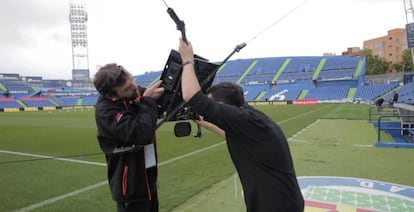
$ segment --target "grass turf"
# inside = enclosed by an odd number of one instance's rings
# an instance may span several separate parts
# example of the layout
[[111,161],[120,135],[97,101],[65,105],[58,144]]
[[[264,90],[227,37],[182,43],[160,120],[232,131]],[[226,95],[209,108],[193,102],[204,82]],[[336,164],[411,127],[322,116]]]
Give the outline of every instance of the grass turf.
[[[376,131],[368,121],[368,106],[348,104],[324,104],[316,105],[256,106],[266,113],[280,125],[287,137],[293,137],[290,146],[298,176],[325,175],[347,176],[374,179],[413,186],[410,164],[413,162],[411,149],[393,149],[366,147],[357,145],[372,145],[376,140]],[[235,200],[234,187],[234,168],[229,157],[226,146],[220,138],[205,130],[202,138],[187,137],[183,138],[175,138],[172,133],[173,123],[166,123],[157,131],[158,139],[159,165],[159,185],[160,211],[177,210],[188,207],[194,207],[199,211],[236,211],[245,210],[241,195]],[[100,152],[96,139],[96,130],[92,111],[69,111],[5,113],[0,113],[0,150],[4,150],[52,156],[73,156],[69,159],[104,163],[104,157]],[[34,157],[0,153],[0,211],[11,211],[75,192],[106,180],[106,167],[100,166],[47,159],[28,161],[23,161]],[[111,200],[107,184],[68,196],[37,208],[38,211],[115,211],[114,202]],[[308,130],[300,131],[310,125]],[[197,201],[204,204],[192,204]],[[200,151],[193,154],[187,154],[195,151]]]

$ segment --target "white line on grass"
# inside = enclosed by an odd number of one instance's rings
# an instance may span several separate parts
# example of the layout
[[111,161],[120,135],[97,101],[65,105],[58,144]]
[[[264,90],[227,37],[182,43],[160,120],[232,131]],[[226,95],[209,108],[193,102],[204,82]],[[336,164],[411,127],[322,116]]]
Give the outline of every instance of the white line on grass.
[[32,154],[19,152],[12,151],[0,150],[0,153],[2,153],[18,155],[32,157],[48,159],[58,160],[70,162],[77,163],[94,165],[103,166],[107,166],[107,164],[105,163],[92,162],[88,161],[78,160],[63,158],[56,157],[43,155],[36,154]]
[[105,181],[89,186],[85,187],[81,189],[55,197],[41,202],[31,205],[27,207],[16,210],[15,212],[22,212],[29,211],[51,204],[63,199],[80,194],[80,193],[94,189],[107,184],[107,181]]
[[279,122],[276,123],[281,124],[282,124],[282,123],[290,121],[294,119],[296,119],[311,113],[324,109],[322,106],[321,108],[319,108],[306,112],[290,118],[288,119],[283,120]]
[[[107,181],[102,181],[102,182],[89,186],[83,188],[78,190],[61,195],[41,202],[32,205],[16,210],[16,212],[20,212],[29,211],[51,204],[69,197],[77,195],[83,192],[85,192],[99,187],[107,184]],[[22,153],[17,152],[7,151],[0,150],[0,152],[5,153],[21,155],[44,158],[59,159],[66,161],[78,163],[81,163],[86,162],[83,164],[97,165],[102,166],[102,165],[106,166],[107,165],[103,163],[87,162],[88,161],[75,160],[60,158],[55,158],[48,156],[32,154]],[[211,149],[220,145],[225,144],[225,141],[218,143],[186,154],[167,160],[162,162],[158,164],[159,167],[173,162],[193,155]]]
[[299,135],[312,127],[320,121],[320,119],[317,119],[317,120],[306,127],[302,129],[295,134],[291,136],[288,140],[289,141],[298,141],[294,139]]
[[182,158],[188,157],[195,154],[205,151],[220,145],[225,144],[225,141],[224,141],[220,143],[219,143],[206,147],[205,148],[194,151],[180,156],[167,160],[160,163],[159,162],[159,166],[161,166],[167,164],[168,164],[177,160],[184,159]]
[[355,144],[352,146],[361,147],[375,147],[372,145],[367,145],[359,144]]
[[305,143],[309,143],[309,141],[307,140],[301,140],[289,138],[288,141],[294,142]]

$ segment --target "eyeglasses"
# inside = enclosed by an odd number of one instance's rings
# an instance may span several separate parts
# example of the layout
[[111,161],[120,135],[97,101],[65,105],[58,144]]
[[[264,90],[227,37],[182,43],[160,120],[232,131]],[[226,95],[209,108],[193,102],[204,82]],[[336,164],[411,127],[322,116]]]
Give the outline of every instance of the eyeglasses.
[[125,73],[125,68],[124,70],[123,66],[118,66],[118,73],[115,78],[115,86],[121,85],[125,80],[123,77],[123,76]]

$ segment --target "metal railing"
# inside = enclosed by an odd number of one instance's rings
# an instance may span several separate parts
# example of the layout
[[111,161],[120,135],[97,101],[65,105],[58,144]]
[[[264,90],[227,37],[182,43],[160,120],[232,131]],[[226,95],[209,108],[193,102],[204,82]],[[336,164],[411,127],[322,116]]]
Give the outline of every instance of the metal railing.
[[[369,108],[369,121],[372,122],[374,116],[389,115],[389,114],[393,115],[397,115],[399,114],[396,107],[391,107],[387,106],[381,109],[379,112],[376,106],[372,106],[370,107]],[[374,110],[377,113],[373,113],[373,108]],[[388,109],[392,109],[393,110],[388,110]]]
[[[404,123],[405,122],[401,122],[401,127],[386,127],[382,128],[381,126],[381,122],[382,118],[391,118],[396,117],[394,118],[410,117],[414,117],[414,115],[380,115],[378,118],[377,124],[378,130],[377,129],[378,142],[381,142],[381,130],[401,130],[401,131],[405,130],[409,131],[414,130],[414,128],[410,126],[408,127],[403,127]],[[414,127],[414,123],[406,123],[408,124],[412,124]],[[403,137],[402,133],[401,134]]]

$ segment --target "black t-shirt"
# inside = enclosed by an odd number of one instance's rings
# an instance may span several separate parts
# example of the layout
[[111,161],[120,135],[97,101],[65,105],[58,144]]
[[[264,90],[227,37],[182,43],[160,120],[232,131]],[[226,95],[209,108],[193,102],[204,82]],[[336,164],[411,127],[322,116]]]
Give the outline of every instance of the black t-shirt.
[[377,104],[375,105],[382,106],[383,102],[384,104],[384,100],[385,99],[381,98],[377,100],[376,101],[375,103]]
[[398,102],[398,97],[399,97],[398,93],[395,93],[393,96],[393,100],[394,102]]
[[246,206],[248,211],[260,212],[261,211],[303,211],[304,207],[304,201],[297,180],[287,140],[279,126],[263,113],[249,106],[238,107],[226,104],[221,104],[209,98],[201,92],[198,92],[189,102],[195,111],[204,117],[205,120],[213,123],[225,131],[228,148],[234,164],[239,174],[244,191]]

